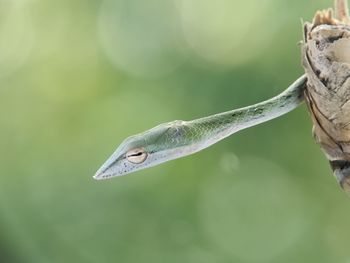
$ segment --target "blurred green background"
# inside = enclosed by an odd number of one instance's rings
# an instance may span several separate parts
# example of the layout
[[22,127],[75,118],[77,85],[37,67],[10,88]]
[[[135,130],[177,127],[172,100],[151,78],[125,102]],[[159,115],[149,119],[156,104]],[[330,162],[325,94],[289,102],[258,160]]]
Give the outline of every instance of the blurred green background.
[[337,185],[327,161],[311,135],[311,123],[305,105],[283,117],[239,133],[200,153],[127,176],[105,181],[93,181],[93,174],[125,137],[143,131],[161,123],[178,119],[188,120],[252,104],[274,96],[283,90],[303,72],[300,61],[301,19],[310,20],[317,9],[331,7],[332,0],[291,1],[285,0],[114,0],[94,1],[0,0],[0,262],[126,262],[209,262],[285,262],[350,262],[349,242],[350,200]]

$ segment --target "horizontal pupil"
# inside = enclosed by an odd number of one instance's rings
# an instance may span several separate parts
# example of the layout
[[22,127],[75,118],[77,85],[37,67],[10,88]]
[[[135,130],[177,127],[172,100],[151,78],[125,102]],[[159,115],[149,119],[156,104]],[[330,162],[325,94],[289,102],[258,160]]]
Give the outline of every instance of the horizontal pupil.
[[140,156],[144,153],[143,152],[139,152],[134,154],[129,155],[129,157],[133,157]]

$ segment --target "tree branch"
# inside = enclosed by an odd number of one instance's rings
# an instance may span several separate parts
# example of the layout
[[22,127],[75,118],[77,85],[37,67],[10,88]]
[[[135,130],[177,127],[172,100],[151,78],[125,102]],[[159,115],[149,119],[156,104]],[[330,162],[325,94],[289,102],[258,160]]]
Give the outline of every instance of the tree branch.
[[317,11],[312,23],[305,23],[304,28],[303,63],[308,80],[308,84],[305,93],[306,102],[310,111],[313,123],[313,131],[316,141],[320,144],[330,163],[336,177],[340,185],[346,190],[350,192],[350,79],[350,26],[346,0],[335,0],[336,17],[333,17],[332,10]]

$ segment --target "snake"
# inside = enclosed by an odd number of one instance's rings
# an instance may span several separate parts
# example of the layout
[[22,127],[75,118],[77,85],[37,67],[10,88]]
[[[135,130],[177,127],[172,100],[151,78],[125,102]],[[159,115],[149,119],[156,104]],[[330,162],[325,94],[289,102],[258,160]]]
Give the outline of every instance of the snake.
[[122,176],[172,160],[193,154],[202,150],[241,130],[269,121],[285,114],[297,108],[304,100],[304,92],[307,81],[306,75],[302,75],[280,94],[262,102],[242,108],[232,110],[189,121],[178,120],[161,124],[144,132],[129,137],[124,140],[102,166],[98,169],[93,178],[97,180],[108,179],[118,176]]

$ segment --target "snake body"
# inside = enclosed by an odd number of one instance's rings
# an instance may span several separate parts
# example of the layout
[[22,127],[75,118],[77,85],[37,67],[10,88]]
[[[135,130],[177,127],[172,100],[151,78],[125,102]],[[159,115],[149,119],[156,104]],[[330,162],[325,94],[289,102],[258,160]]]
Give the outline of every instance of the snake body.
[[130,137],[123,141],[117,149],[95,174],[94,179],[107,179],[112,177],[125,175],[138,170],[150,167],[178,158],[192,154],[208,147],[238,131],[271,120],[287,113],[298,107],[304,99],[304,90],[306,85],[307,79],[304,74],[280,94],[270,99],[257,104],[242,108],[229,111],[190,121],[177,121],[161,124],[147,131]]

